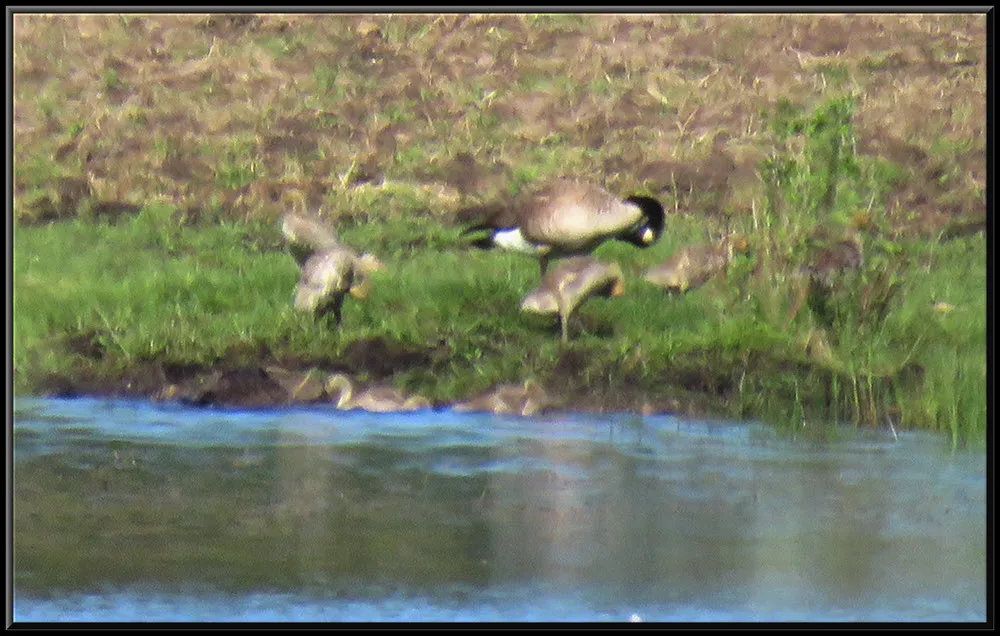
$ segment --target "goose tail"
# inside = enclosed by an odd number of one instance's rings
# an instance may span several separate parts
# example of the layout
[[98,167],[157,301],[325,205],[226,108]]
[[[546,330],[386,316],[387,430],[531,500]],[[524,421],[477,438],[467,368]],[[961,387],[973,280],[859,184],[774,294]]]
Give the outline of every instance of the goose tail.
[[466,228],[461,232],[460,236],[469,239],[463,242],[467,245],[478,249],[487,250],[494,248],[495,244],[493,240],[494,229],[485,223],[481,223]]

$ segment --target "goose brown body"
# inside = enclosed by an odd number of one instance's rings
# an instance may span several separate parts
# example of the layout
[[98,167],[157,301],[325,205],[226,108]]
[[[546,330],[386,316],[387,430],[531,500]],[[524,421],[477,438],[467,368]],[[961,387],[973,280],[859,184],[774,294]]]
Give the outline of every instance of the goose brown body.
[[535,191],[518,197],[506,206],[466,210],[462,215],[484,217],[462,233],[486,232],[472,244],[482,248],[499,247],[538,255],[543,275],[550,258],[587,254],[607,239],[623,240],[639,247],[647,247],[657,241],[663,230],[664,214],[662,204],[650,197],[634,196],[622,201],[597,185],[562,178]]
[[582,256],[567,259],[555,269],[544,276],[540,286],[528,294],[522,301],[521,310],[544,315],[558,314],[560,321],[563,341],[568,340],[568,319],[575,309],[591,296],[600,296],[607,297],[621,295],[624,290],[624,279],[621,268],[615,263],[608,264],[597,261],[591,257]]

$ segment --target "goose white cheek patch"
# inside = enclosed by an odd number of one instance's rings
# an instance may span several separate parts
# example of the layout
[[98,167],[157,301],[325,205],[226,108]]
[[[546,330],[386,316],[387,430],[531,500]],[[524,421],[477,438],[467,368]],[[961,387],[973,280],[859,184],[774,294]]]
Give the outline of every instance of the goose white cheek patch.
[[515,251],[535,254],[541,252],[542,248],[527,241],[521,232],[520,228],[515,228],[510,230],[506,230],[495,232],[493,240],[496,245],[504,249]]

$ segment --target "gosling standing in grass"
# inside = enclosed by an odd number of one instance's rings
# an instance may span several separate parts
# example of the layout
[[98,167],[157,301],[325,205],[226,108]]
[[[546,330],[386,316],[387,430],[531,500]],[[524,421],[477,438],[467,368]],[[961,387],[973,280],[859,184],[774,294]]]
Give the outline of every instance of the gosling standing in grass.
[[369,274],[384,269],[380,261],[371,254],[358,255],[347,247],[338,246],[313,254],[306,262],[302,269],[300,280],[294,302],[295,308],[301,311],[313,313],[318,319],[332,312],[337,325],[341,325],[343,301],[348,293],[359,299],[367,298],[370,283]]
[[742,236],[728,236],[716,243],[684,247],[680,249],[668,260],[648,270],[644,276],[645,280],[670,292],[684,293],[699,287],[718,274],[726,270],[735,253],[745,254],[748,250],[748,240]]
[[566,260],[543,278],[540,286],[525,297],[520,308],[524,311],[546,315],[558,314],[561,325],[562,341],[568,341],[568,320],[575,309],[591,296],[611,297],[621,295],[624,291],[624,279],[621,268],[615,263],[607,264],[599,262],[590,257],[574,257]]
[[301,266],[300,280],[293,304],[297,310],[312,313],[318,319],[332,312],[337,325],[341,325],[343,301],[348,293],[360,299],[366,299],[370,285],[369,274],[385,269],[381,262],[371,254],[358,255],[351,249],[338,243],[333,232],[318,221],[295,215],[285,215],[282,224],[283,232],[298,260],[301,254],[305,259]]
[[622,201],[597,185],[562,178],[534,192],[518,197],[508,206],[490,206],[465,209],[458,214],[462,220],[474,220],[474,224],[464,230],[463,235],[478,235],[472,244],[485,250],[494,247],[539,255],[542,276],[546,273],[549,260],[553,258],[588,254],[607,239],[617,239],[644,249],[655,243],[662,234],[665,223],[664,209],[656,199],[644,196],[632,196]]

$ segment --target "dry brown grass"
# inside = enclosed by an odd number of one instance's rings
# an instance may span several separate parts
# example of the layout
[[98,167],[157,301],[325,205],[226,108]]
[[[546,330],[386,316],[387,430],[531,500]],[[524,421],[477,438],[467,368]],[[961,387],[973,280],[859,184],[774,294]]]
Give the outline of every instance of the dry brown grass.
[[[806,108],[845,91],[860,95],[856,118],[860,152],[883,157],[905,168],[909,177],[885,203],[887,214],[904,231],[933,231],[953,217],[985,215],[986,17],[982,15],[406,15],[18,15],[14,16],[14,104],[15,214],[22,223],[71,215],[89,207],[169,201],[189,216],[272,217],[286,210],[344,212],[358,202],[354,189],[389,182],[413,190],[405,205],[437,213],[450,211],[468,199],[506,192],[517,183],[558,175],[587,177],[624,191],[642,187],[664,195],[675,191],[678,211],[702,212],[700,194],[723,187],[733,192],[713,205],[749,210],[760,196],[754,166],[771,148],[762,115],[783,99]],[[719,130],[730,134],[721,162],[711,143]]]

